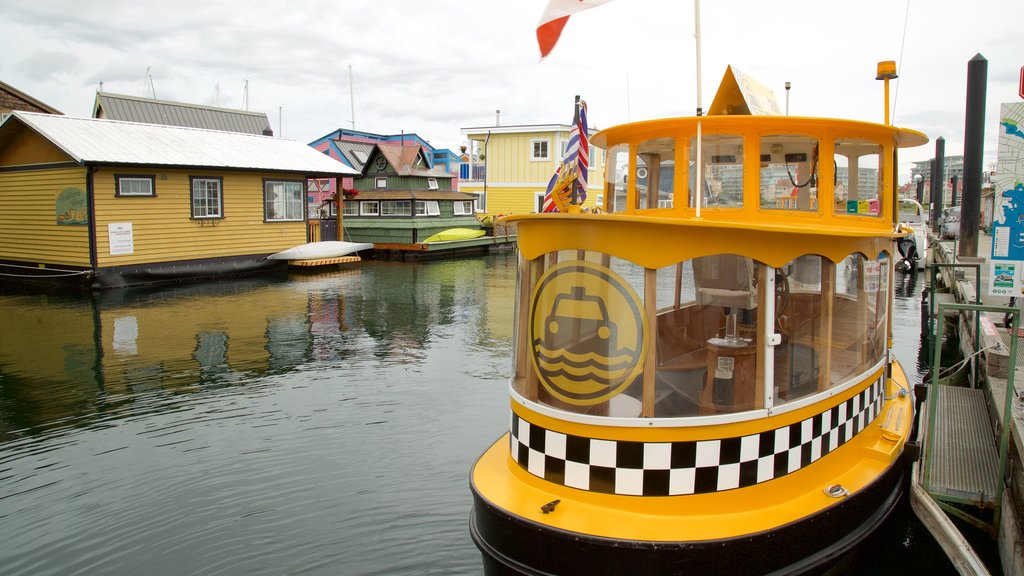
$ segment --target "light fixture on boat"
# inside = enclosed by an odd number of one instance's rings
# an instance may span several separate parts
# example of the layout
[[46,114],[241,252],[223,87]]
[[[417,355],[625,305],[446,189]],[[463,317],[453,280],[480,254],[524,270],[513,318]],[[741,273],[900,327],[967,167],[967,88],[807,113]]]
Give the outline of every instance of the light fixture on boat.
[[847,489],[840,484],[835,484],[827,486],[824,490],[825,494],[831,497],[836,498],[841,498],[846,496],[850,493]]
[[878,63],[877,68],[876,80],[884,80],[884,86],[885,108],[884,123],[890,126],[889,101],[890,103],[889,92],[889,81],[898,78],[895,61],[883,61]]

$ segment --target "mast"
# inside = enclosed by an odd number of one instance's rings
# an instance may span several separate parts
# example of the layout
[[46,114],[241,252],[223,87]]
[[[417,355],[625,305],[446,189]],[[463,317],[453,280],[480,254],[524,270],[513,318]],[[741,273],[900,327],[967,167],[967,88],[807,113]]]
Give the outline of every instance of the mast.
[[351,126],[354,131],[355,129],[355,118],[354,95],[354,88],[352,66],[350,63],[348,66],[349,75],[350,93]]

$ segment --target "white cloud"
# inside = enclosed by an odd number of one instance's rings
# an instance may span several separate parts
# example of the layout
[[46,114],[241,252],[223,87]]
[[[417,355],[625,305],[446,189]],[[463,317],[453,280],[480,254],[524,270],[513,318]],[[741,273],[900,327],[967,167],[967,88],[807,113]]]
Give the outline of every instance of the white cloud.
[[[462,127],[492,124],[499,108],[503,124],[569,122],[574,94],[589,100],[591,123],[602,128],[631,120],[693,114],[697,103],[693,3],[670,0],[621,0],[573,16],[552,55],[541,63],[533,32],[547,0],[499,2],[444,0],[428,2],[378,2],[371,0],[252,0],[246,3],[111,1],[99,9],[71,0],[47,0],[9,8],[0,22],[0,71],[4,81],[71,115],[89,116],[100,79],[107,91],[147,95],[146,68],[150,68],[158,98],[241,107],[243,82],[249,81],[249,109],[267,112],[276,130],[280,112],[284,136],[307,141],[349,124],[352,118],[348,66],[354,67],[356,128],[382,132],[415,132],[439,146],[459,148]],[[791,81],[790,113],[882,121],[882,85],[873,78],[878,60],[901,59],[894,111],[896,123],[945,138],[947,155],[962,154],[967,61],[979,52],[989,59],[986,139],[988,156],[994,156],[998,103],[1015,100],[1020,61],[1019,8],[1010,0],[911,2],[876,0],[850,3],[791,0],[785,3],[742,1],[728,3],[703,1],[701,8],[703,106],[708,107],[727,64],[732,64],[774,89],[781,105],[785,101],[784,82]],[[932,144],[902,153],[904,163],[931,157]]]

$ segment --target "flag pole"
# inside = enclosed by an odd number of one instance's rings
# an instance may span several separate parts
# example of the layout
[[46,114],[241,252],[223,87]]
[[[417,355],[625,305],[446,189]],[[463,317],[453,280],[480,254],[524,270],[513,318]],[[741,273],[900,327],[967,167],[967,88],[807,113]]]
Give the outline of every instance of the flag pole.
[[[696,197],[695,203],[696,207],[696,217],[700,219],[703,196],[703,177],[702,170],[703,166],[702,145],[702,124],[698,117],[696,138],[696,173],[694,193]],[[701,95],[701,53],[700,30],[700,0],[694,0],[696,56],[696,77],[697,103],[696,114],[699,118],[703,113]]]
[[[574,104],[574,112],[573,125],[576,126],[580,123],[580,96],[576,94]],[[578,204],[578,182],[574,180],[572,184],[571,200],[570,204],[574,206]]]

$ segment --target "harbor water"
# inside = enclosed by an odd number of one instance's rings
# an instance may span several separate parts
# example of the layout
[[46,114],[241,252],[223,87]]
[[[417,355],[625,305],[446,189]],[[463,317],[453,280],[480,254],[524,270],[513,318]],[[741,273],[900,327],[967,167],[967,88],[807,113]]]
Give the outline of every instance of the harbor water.
[[[329,273],[281,275],[89,294],[0,287],[0,573],[7,575],[193,574],[198,575],[305,574],[480,574],[481,559],[468,534],[470,466],[506,429],[508,421],[507,376],[511,361],[515,252],[431,263],[367,262]],[[850,574],[956,574],[934,542],[905,505],[844,568]],[[920,276],[895,275],[895,352],[914,382],[920,381]]]

